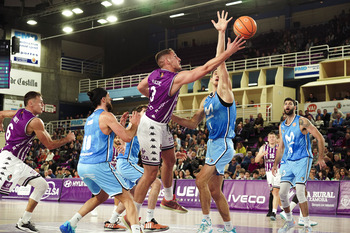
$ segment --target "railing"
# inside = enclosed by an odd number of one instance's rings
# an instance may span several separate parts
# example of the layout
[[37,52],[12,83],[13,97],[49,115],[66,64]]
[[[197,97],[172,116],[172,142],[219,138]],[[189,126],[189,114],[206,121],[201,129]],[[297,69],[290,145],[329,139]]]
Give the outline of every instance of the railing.
[[90,74],[94,76],[103,77],[103,67],[102,63],[97,61],[93,61],[83,60],[65,57],[61,57],[61,70],[65,70],[79,73],[84,74]]
[[[235,61],[226,62],[226,65],[229,72],[241,71],[242,70],[265,68],[280,66],[292,67],[305,65],[316,64],[326,59],[338,59],[350,56],[350,45],[329,48],[328,45],[313,46],[307,51],[262,57]],[[80,81],[79,89],[80,93],[86,92],[97,87],[101,87],[107,89],[125,88],[135,86],[144,78],[147,77],[148,73],[146,74],[142,74],[119,77],[97,80],[84,79]],[[195,68],[190,65],[183,65],[183,70],[191,70]]]

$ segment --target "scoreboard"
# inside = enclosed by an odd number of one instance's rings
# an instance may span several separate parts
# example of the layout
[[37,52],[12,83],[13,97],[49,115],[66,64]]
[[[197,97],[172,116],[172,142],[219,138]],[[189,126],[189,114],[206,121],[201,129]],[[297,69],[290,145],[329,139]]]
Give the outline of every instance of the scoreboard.
[[8,40],[0,40],[0,89],[8,89],[10,84],[10,41]]

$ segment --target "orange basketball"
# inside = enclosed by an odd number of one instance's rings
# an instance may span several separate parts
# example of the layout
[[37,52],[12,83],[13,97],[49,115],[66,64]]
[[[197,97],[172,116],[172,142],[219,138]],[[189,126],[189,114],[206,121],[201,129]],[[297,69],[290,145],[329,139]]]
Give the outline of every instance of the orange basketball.
[[257,30],[257,25],[254,19],[248,16],[241,16],[235,21],[233,26],[234,32],[237,36],[241,36],[245,39],[248,39],[254,36]]

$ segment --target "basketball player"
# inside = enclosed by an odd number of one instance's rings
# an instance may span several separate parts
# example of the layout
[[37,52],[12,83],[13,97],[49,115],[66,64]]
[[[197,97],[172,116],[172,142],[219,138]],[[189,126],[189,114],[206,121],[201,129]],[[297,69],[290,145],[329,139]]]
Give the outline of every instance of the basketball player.
[[217,57],[210,60],[204,65],[189,71],[178,72],[181,70],[181,60],[172,49],[165,49],[156,54],[155,58],[160,69],[155,70],[146,78],[142,80],[138,86],[138,90],[144,95],[149,97],[150,101],[146,112],[141,119],[137,134],[140,144],[141,157],[144,167],[144,174],[136,187],[134,199],[139,209],[143,202],[149,188],[157,176],[158,167],[161,163],[161,153],[163,162],[161,172],[161,178],[163,183],[165,196],[161,203],[161,208],[170,209],[180,213],[187,213],[188,211],[180,205],[176,201],[172,186],[173,176],[172,172],[175,161],[175,154],[173,137],[167,126],[177,102],[180,88],[184,85],[195,81],[212,71],[221,64],[234,53],[242,49],[245,42],[242,38],[237,38],[232,42],[228,39],[227,49]]
[[287,97],[284,101],[284,112],[287,116],[286,120],[280,124],[280,137],[282,139],[278,148],[274,165],[272,171],[274,175],[277,173],[277,166],[282,158],[286,161],[280,166],[281,175],[280,196],[283,208],[286,214],[286,221],[283,227],[279,229],[278,233],[286,232],[295,226],[290,209],[288,194],[291,186],[295,184],[297,197],[299,201],[299,205],[303,215],[304,223],[303,232],[311,232],[312,230],[309,220],[309,213],[307,200],[305,194],[305,186],[308,178],[312,163],[313,156],[312,155],[309,134],[310,132],[318,141],[319,154],[318,163],[321,169],[326,165],[323,159],[324,139],[315,126],[310,123],[308,119],[295,114],[295,100]]
[[[280,203],[279,193],[280,185],[280,180],[281,176],[278,170],[276,176],[272,175],[271,169],[272,169],[275,160],[277,148],[278,148],[277,141],[277,137],[275,133],[271,131],[268,135],[268,144],[263,145],[259,150],[259,152],[255,159],[255,162],[258,163],[263,159],[264,160],[267,180],[267,182],[270,187],[273,197],[272,214],[271,212],[270,219],[273,221],[277,220],[276,219],[276,215],[278,206]],[[278,165],[278,169],[279,169],[280,165],[279,163]]]
[[139,233],[141,232],[137,217],[137,212],[131,196],[128,191],[129,187],[123,177],[119,175],[110,163],[113,156],[113,141],[116,133],[122,140],[129,142],[134,136],[141,116],[137,112],[133,112],[130,121],[132,125],[129,129],[125,129],[117,120],[111,112],[112,110],[111,98],[106,90],[101,88],[97,88],[87,93],[96,110],[87,119],[84,128],[84,137],[77,170],[79,175],[84,182],[95,196],[89,199],[71,219],[59,227],[62,233],[74,233],[78,222],[88,213],[100,204],[107,200],[109,196],[115,196],[125,205],[131,224],[132,233]]
[[[213,198],[226,227],[221,232],[237,232],[233,226],[230,218],[229,207],[226,199],[221,190],[223,179],[225,165],[231,161],[234,154],[233,141],[235,134],[234,130],[236,118],[236,107],[232,90],[232,86],[225,63],[221,63],[217,70],[213,74],[210,80],[213,86],[213,92],[208,96],[202,100],[200,108],[191,119],[181,118],[173,115],[172,120],[185,127],[194,129],[206,116],[206,124],[209,131],[209,138],[207,146],[207,151],[205,164],[199,173],[196,177],[196,185],[199,191],[203,217],[201,224],[197,232],[200,233],[209,233],[213,232],[211,220],[209,215],[211,198]],[[211,20],[218,33],[217,57],[224,52],[225,33],[228,22],[233,18],[227,19],[228,12],[222,11],[221,15],[217,11],[218,22]]]
[[[116,153],[117,155],[116,160],[117,158],[116,168],[119,173],[124,177],[128,184],[131,189],[136,186],[138,180],[142,177],[143,173],[143,168],[138,165],[139,143],[137,136],[135,136],[130,142],[126,143],[125,148],[120,153]],[[164,225],[158,224],[154,217],[154,212],[156,205],[158,196],[160,192],[161,186],[161,182],[157,177],[153,183],[152,183],[148,201],[148,206],[146,220],[144,227],[145,230],[150,231],[164,231],[169,229],[169,227]],[[125,209],[124,205],[120,201],[119,203],[115,200],[116,205],[111,217],[109,221],[105,222],[104,228],[109,229],[115,229],[119,230],[126,228],[118,224],[118,219],[119,217]],[[144,105],[140,105],[142,106],[137,107],[136,111],[142,114],[148,107]],[[127,228],[130,229],[130,223],[124,217],[123,221]],[[115,148],[119,148],[118,147],[115,143]],[[133,195],[133,189],[132,192]]]
[[31,222],[32,213],[45,192],[48,188],[47,182],[33,169],[23,162],[25,159],[35,137],[35,136],[49,149],[55,149],[75,140],[75,133],[69,132],[66,137],[58,140],[52,140],[49,134],[45,129],[43,121],[36,116],[42,113],[44,106],[42,96],[39,92],[29,91],[24,97],[24,103],[25,107],[16,111],[14,110],[0,111],[0,130],[3,131],[3,122],[4,118],[12,118],[6,132],[6,145],[2,149],[0,155],[0,194],[8,195],[16,185],[26,186],[28,184],[34,187],[34,191],[30,196],[25,212],[15,226],[22,231],[31,232],[39,232]]

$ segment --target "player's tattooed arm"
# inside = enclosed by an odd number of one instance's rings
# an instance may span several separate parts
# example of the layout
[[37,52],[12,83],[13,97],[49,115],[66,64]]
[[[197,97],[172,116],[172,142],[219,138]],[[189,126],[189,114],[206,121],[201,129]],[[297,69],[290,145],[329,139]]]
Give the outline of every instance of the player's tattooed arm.
[[299,123],[299,124],[302,130],[305,129],[307,129],[311,124],[309,120],[305,118],[301,117],[300,116]]

